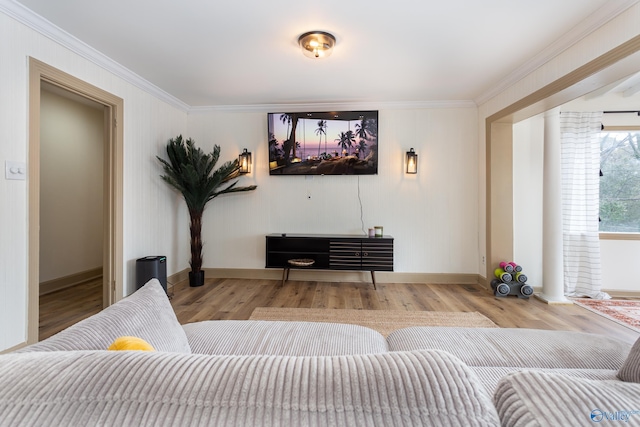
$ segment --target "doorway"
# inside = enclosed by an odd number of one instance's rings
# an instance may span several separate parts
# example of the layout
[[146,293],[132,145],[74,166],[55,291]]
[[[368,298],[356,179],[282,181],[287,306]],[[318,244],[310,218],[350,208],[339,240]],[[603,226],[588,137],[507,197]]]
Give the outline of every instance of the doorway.
[[44,339],[77,322],[103,309],[103,205],[104,149],[107,135],[104,130],[104,116],[106,106],[44,81],[41,83],[40,124],[40,244],[39,273],[40,289],[39,340]]
[[[40,318],[39,307],[41,281],[54,286],[64,286],[65,281],[80,280],[101,277],[101,294],[98,298],[100,308],[106,307],[122,297],[122,263],[122,174],[122,133],[123,100],[111,94],[30,57],[29,102],[29,121],[30,125],[29,150],[29,281],[28,331],[27,344],[38,342]],[[43,94],[40,89],[45,89],[45,105],[50,93],[97,111],[93,126],[99,128],[102,134],[92,156],[100,162],[98,176],[94,173],[92,190],[67,189],[71,191],[94,191],[98,198],[91,208],[100,210],[99,229],[88,232],[82,228],[78,220],[66,221],[64,212],[58,214],[59,225],[52,225],[50,219],[41,215],[50,215],[49,208],[57,202],[45,199],[51,196],[48,183],[42,184],[42,179],[51,179],[51,169],[62,169],[61,182],[68,186],[76,180],[89,178],[64,178],[65,168],[77,169],[88,162],[79,158],[65,166],[62,153],[57,153],[41,142],[41,120],[46,117],[42,115]],[[88,237],[79,245],[86,245],[89,240],[100,240],[99,247],[90,248],[91,257],[76,250],[76,258],[88,258],[82,265],[91,266],[69,274],[69,268],[78,270],[77,260],[72,260],[65,273],[59,267],[55,246],[59,252],[70,252],[65,262],[74,257],[71,248],[78,236],[69,236],[74,233]],[[53,243],[41,238],[52,229],[63,226],[67,229],[60,235],[65,240]],[[53,275],[66,277],[61,281],[50,280]],[[60,197],[60,204],[73,204],[73,201],[65,201]],[[80,151],[79,147],[71,147],[70,154],[76,150]],[[65,208],[73,210],[74,206]],[[85,156],[92,154],[85,152]]]
[[[492,268],[504,259],[513,259],[513,200],[512,181],[513,173],[512,166],[513,123],[520,121],[556,107],[616,81],[627,76],[637,73],[640,68],[640,36],[637,36],[578,68],[546,86],[493,114],[485,119],[486,191],[485,197],[486,227],[485,249],[486,253],[486,286],[493,275]],[[507,164],[507,171],[502,167]]]

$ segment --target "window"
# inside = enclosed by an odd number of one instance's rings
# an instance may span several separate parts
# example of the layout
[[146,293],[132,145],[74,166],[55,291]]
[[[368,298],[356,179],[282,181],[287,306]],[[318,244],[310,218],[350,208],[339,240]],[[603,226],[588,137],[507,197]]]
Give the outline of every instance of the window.
[[600,164],[601,168],[600,191],[600,232],[640,233],[640,130],[626,131],[605,131],[600,134],[601,148]]

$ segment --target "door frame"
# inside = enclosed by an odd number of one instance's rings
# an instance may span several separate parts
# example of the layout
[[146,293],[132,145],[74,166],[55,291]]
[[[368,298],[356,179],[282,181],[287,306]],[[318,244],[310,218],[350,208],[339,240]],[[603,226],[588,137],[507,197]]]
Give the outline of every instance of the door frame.
[[29,61],[29,132],[28,231],[29,235],[28,264],[28,311],[27,344],[38,342],[39,328],[39,292],[40,224],[40,98],[41,82],[46,82],[83,97],[104,105],[104,143],[103,230],[103,307],[108,306],[123,297],[123,115],[123,99],[79,79],[31,57]]

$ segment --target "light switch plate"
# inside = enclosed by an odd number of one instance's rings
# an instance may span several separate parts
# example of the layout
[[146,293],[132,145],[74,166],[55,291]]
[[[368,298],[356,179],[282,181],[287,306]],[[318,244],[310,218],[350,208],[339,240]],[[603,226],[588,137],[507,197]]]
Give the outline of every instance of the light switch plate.
[[26,180],[27,170],[26,163],[23,162],[7,161],[5,163],[5,178],[8,180]]

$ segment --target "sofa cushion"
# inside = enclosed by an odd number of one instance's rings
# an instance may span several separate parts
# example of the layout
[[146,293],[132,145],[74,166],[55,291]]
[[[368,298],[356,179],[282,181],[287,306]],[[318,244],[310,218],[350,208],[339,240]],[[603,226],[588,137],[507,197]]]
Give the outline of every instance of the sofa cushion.
[[319,426],[326,425],[349,426],[429,425],[450,426],[499,426],[499,420],[490,396],[485,393],[468,367],[451,355],[441,352],[418,351],[359,355],[307,357],[277,356],[219,356],[150,352],[74,352],[11,354],[0,356],[0,425],[94,425],[149,426],[204,425],[221,426]]
[[622,365],[629,352],[631,345],[616,339],[600,335],[566,331],[555,331],[517,328],[490,328],[411,327],[392,332],[387,338],[390,350],[438,349],[447,351],[457,356],[470,366],[505,367],[592,369],[618,370]]
[[219,320],[215,321],[206,321],[183,325],[188,340],[193,353],[220,355],[251,355],[332,356],[350,354],[379,353],[387,351],[387,345],[383,336],[376,331],[359,325],[311,322],[262,321],[257,320]]
[[554,369],[532,368],[506,367],[469,367],[474,372],[489,394],[493,395],[498,383],[509,374],[534,369],[539,372],[543,372],[555,374],[561,374],[567,376],[595,380],[617,380],[616,376],[617,370],[587,369]]
[[494,401],[503,426],[543,426],[564,425],[579,426],[606,425],[618,424],[625,425],[640,425],[640,384],[617,381],[596,381],[536,371],[529,371],[508,375],[498,384],[494,397]]
[[106,350],[116,338],[123,336],[135,336],[141,338],[151,344],[157,351],[191,353],[186,335],[178,321],[172,307],[164,290],[157,279],[152,279],[133,294],[123,299],[92,316],[77,323],[45,340],[19,350],[18,352],[53,351],[86,350]]
[[640,383],[640,337],[632,347],[627,358],[620,369],[617,376],[623,381],[630,382]]

